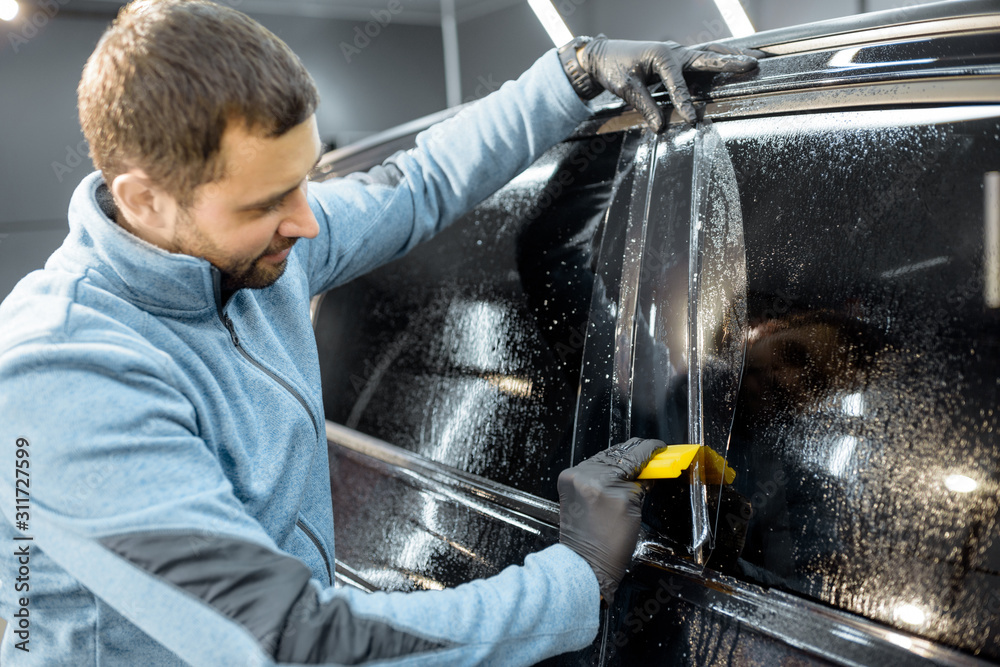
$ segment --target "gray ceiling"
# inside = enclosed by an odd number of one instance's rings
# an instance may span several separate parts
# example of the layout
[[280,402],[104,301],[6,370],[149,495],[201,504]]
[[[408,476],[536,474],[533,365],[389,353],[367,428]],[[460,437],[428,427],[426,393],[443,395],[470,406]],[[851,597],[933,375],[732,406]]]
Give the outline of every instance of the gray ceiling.
[[[385,13],[391,8],[403,7],[392,15],[392,21],[400,24],[423,25],[439,25],[441,17],[440,0],[214,0],[221,4],[225,4],[249,13],[255,13],[365,21],[373,19],[372,11]],[[462,21],[485,15],[502,8],[525,2],[525,0],[454,0],[458,20]],[[99,12],[113,14],[126,3],[120,0],[72,0],[71,4],[60,2],[69,11]],[[21,0],[29,4],[44,5],[43,0]]]

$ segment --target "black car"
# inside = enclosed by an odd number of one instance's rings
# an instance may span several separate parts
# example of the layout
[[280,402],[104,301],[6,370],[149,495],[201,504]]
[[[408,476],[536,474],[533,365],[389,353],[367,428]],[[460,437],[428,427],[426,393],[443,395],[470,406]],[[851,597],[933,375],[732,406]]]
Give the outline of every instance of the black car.
[[[403,258],[314,300],[313,311],[322,369],[336,521],[337,580],[367,590],[436,589],[491,575],[558,540],[557,475],[561,470],[633,435],[706,445],[725,457],[737,476],[728,484],[701,459],[678,479],[657,481],[644,506],[643,531],[630,569],[590,649],[552,659],[551,664],[625,665],[978,664],[1000,658],[1000,1],[971,0],[911,7],[755,34],[729,43],[765,50],[759,71],[691,81],[705,119],[692,129],[675,114],[662,136],[645,130],[638,115],[607,94],[597,116],[432,241]],[[314,177],[321,180],[372,166],[402,148],[439,115],[327,155]]]

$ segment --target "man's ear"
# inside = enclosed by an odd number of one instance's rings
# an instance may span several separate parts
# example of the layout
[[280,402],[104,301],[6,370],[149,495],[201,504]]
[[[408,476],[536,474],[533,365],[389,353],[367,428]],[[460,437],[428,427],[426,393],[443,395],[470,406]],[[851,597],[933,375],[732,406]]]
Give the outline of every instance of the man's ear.
[[132,168],[126,172],[115,177],[110,185],[114,199],[131,231],[145,240],[169,250],[173,240],[178,208],[176,199],[160,187],[142,169]]

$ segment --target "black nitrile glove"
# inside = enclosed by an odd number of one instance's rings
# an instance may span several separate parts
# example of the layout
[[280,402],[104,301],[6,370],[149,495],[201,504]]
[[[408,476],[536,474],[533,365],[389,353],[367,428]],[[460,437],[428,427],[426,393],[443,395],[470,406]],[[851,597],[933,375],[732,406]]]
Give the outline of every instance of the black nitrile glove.
[[662,132],[666,125],[663,113],[656,104],[646,86],[655,82],[657,78],[661,79],[679,115],[692,125],[697,121],[696,112],[683,76],[683,71],[724,72],[746,72],[757,67],[756,57],[766,55],[761,52],[714,44],[706,46],[703,50],[690,49],[672,41],[657,42],[610,40],[601,35],[587,43],[579,53],[578,61],[582,70],[590,75],[599,85],[623,99],[643,115],[648,125],[657,133]]
[[610,604],[632,556],[638,538],[645,487],[635,479],[656,452],[665,448],[667,444],[658,440],[634,438],[624,443],[618,444],[562,472],[557,480],[560,502],[560,541],[585,559],[596,573],[603,599]]

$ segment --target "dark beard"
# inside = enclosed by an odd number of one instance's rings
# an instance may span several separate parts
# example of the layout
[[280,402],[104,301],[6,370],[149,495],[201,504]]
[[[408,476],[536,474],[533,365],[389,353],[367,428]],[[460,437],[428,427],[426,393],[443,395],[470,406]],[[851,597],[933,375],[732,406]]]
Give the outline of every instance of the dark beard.
[[[262,269],[260,260],[267,254],[275,254],[266,250],[264,252],[244,267],[240,267],[238,271],[227,271],[220,269],[221,277],[221,285],[224,297],[228,298],[233,292],[243,288],[254,289],[263,289],[275,283],[283,274],[287,264],[287,258],[275,267],[277,271],[266,272]],[[290,244],[276,252],[280,252],[294,245],[294,241]]]

